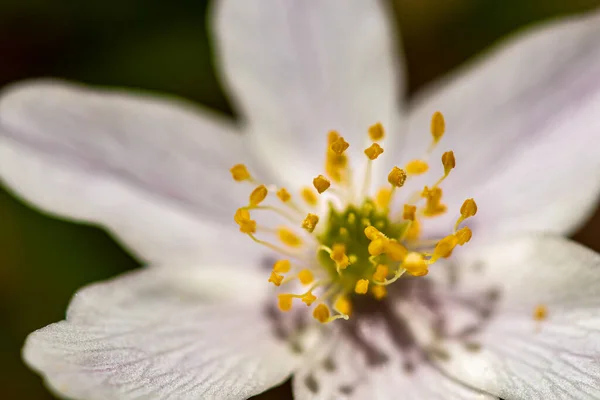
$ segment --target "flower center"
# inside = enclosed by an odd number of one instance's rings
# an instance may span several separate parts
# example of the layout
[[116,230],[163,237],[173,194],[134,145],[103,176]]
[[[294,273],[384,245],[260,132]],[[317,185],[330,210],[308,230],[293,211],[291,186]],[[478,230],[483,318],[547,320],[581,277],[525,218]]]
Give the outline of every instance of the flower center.
[[[313,187],[305,187],[299,192],[300,204],[286,189],[260,184],[242,163],[234,166],[230,170],[235,181],[247,181],[257,185],[250,194],[248,204],[235,212],[234,219],[241,231],[257,243],[286,256],[274,263],[268,281],[278,287],[305,286],[278,295],[279,308],[283,311],[291,310],[295,298],[313,309],[313,317],[323,323],[342,318],[347,320],[352,312],[352,304],[362,296],[369,295],[379,300],[386,296],[388,286],[407,274],[413,276],[426,276],[430,266],[441,258],[448,258],[457,245],[462,246],[470,240],[472,231],[466,226],[459,229],[461,223],[476,213],[477,207],[473,199],[467,199],[460,210],[460,214],[450,234],[439,240],[425,240],[420,237],[420,220],[438,216],[447,212],[447,208],[442,202],[441,184],[456,165],[453,151],[443,153],[441,160],[445,172],[435,183],[407,196],[401,213],[393,213],[394,199],[407,180],[429,171],[428,157],[445,133],[445,122],[441,113],[435,112],[431,121],[432,143],[425,157],[410,161],[402,168],[394,166],[387,176],[388,185],[381,188],[373,196],[369,196],[373,163],[385,150],[377,143],[384,138],[384,128],[379,122],[367,129],[372,144],[364,150],[367,164],[360,195],[356,196],[346,150],[351,145],[335,131],[329,132],[325,157],[325,175],[319,175],[313,179]],[[290,223],[276,228],[264,226],[251,217],[251,213],[262,210],[271,211]],[[319,204],[325,191],[328,202],[322,217],[318,215]],[[257,237],[257,232],[276,237],[281,245]],[[269,193],[274,193],[278,200],[275,204],[270,204]]]

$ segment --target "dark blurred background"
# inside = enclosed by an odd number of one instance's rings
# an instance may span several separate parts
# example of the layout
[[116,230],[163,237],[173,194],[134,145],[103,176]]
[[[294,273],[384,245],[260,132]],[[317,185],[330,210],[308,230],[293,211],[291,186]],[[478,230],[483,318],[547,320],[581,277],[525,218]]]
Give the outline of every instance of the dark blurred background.
[[[182,0],[177,2],[129,0],[48,1],[44,0],[0,0],[0,87],[13,81],[38,76],[55,76],[93,84],[125,86],[174,93],[230,114],[230,107],[216,79],[211,60],[209,37],[205,22],[207,0]],[[20,349],[27,333],[63,318],[70,297],[78,287],[136,267],[137,261],[118,246],[106,233],[93,227],[78,225],[47,217],[28,207],[0,187],[0,399],[52,399],[39,378],[23,365],[20,358]],[[459,65],[506,34],[529,24],[599,6],[599,0],[393,0],[407,58],[411,93],[447,71]],[[574,239],[600,251],[600,217],[599,213]],[[289,398],[289,383],[260,397],[275,399]]]

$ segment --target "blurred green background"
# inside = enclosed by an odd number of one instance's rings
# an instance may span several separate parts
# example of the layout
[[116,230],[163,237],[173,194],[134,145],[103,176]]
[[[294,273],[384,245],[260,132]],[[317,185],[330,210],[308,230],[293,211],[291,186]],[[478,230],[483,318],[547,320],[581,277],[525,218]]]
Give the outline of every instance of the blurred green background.
[[[174,93],[229,113],[230,107],[217,82],[211,61],[209,37],[205,22],[207,0],[184,0],[176,2],[129,0],[46,1],[42,0],[1,0],[0,5],[0,87],[12,81],[39,76],[56,76],[93,84],[127,86]],[[62,318],[70,297],[78,287],[136,267],[137,262],[101,230],[54,219],[41,214],[13,197],[0,187],[0,399],[52,399],[39,378],[23,365],[20,358],[20,348],[27,333]],[[407,56],[411,93],[426,83],[460,64],[504,35],[526,25],[551,18],[600,6],[599,0],[394,0],[396,17],[399,23]],[[600,251],[600,217],[599,213],[574,239]],[[260,397],[276,399],[289,398],[289,383]]]

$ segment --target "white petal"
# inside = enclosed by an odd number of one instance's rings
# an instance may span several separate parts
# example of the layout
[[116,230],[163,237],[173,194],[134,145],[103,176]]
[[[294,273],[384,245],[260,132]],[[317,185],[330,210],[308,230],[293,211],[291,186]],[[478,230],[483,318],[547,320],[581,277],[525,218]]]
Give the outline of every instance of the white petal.
[[[473,197],[478,201],[480,213],[474,221],[479,235],[508,233],[521,230],[540,230],[561,233],[573,232],[595,208],[600,186],[600,120],[596,117],[600,104],[600,41],[600,14],[574,17],[537,27],[505,43],[482,59],[448,77],[418,97],[410,114],[410,135],[406,156],[419,157],[428,143],[428,125],[432,113],[438,109],[446,115],[447,132],[440,145],[440,151],[452,149],[456,156],[456,168],[444,184],[446,197],[453,214],[439,221],[446,232],[464,198]],[[437,155],[432,162],[442,168]]]
[[351,143],[350,152],[356,160],[366,160],[363,152],[368,127],[378,121],[385,125],[391,135],[398,134],[397,120],[402,87],[401,68],[394,55],[398,47],[394,40],[396,33],[392,26],[391,16],[378,0],[321,0],[313,3],[300,0],[224,0],[216,3],[214,19],[218,60],[231,95],[248,123],[255,144],[275,170],[287,179],[310,184],[312,178],[323,171],[327,132],[336,129]]
[[[265,281],[238,271],[233,283],[228,281],[228,271],[221,271],[219,281],[205,272],[172,275],[173,271],[147,268],[110,281],[85,288],[76,295],[68,311],[67,320],[51,325],[33,333],[28,337],[24,350],[24,356],[29,365],[41,373],[54,391],[74,399],[201,399],[245,399],[283,381],[296,366],[298,359],[289,346],[275,338],[261,302]],[[225,301],[216,298],[230,292],[236,297]],[[219,290],[211,287],[214,282]]]
[[242,238],[242,234],[229,234],[220,227],[224,222],[233,227],[232,216],[236,208],[245,203],[249,189],[246,185],[233,183],[228,170],[235,163],[252,161],[244,151],[244,143],[231,126],[201,110],[195,110],[182,102],[165,100],[111,90],[93,90],[80,86],[49,81],[40,81],[19,84],[6,90],[0,99],[0,176],[13,190],[44,210],[57,215],[102,225],[114,233],[142,258],[150,261],[203,262],[215,260],[215,250],[222,254],[222,246],[216,249],[214,245],[228,235],[235,239]]
[[[481,351],[469,352],[457,343],[451,344],[448,349],[451,354],[449,361],[439,364],[447,373],[463,381],[506,399],[600,399],[600,291],[600,255],[571,242],[559,238],[530,236],[517,238],[458,257],[460,265],[458,285],[467,293],[491,286],[499,289],[499,302],[488,323],[470,339],[480,343]],[[548,315],[545,321],[536,321],[533,317],[534,309],[541,304],[547,307]]]
[[394,400],[400,398],[404,400],[434,400],[438,399],[465,400],[491,400],[497,398],[468,387],[446,376],[432,365],[423,360],[411,371],[407,371],[404,367],[407,355],[394,342],[395,338],[391,337],[389,327],[364,321],[361,325],[359,335],[364,339],[367,346],[372,346],[375,352],[371,351],[372,356],[379,350],[386,358],[385,362],[376,356],[368,358],[366,346],[359,344],[355,337],[343,328],[337,334],[322,342],[313,362],[305,362],[294,376],[293,381],[294,399],[299,400],[317,399],[321,400],[354,399]]

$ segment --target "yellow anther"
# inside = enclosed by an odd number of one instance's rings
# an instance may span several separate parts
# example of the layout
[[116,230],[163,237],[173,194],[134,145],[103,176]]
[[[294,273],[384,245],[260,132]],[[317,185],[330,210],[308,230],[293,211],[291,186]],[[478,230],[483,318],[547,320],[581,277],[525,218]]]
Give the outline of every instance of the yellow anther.
[[344,151],[348,149],[349,145],[349,143],[345,141],[343,137],[339,136],[335,141],[331,143],[330,148],[336,155],[342,155]]
[[428,267],[421,253],[411,252],[406,257],[402,265],[402,267],[409,273],[414,276],[425,276],[428,272]]
[[330,312],[328,307],[324,304],[323,305],[322,303],[315,307],[315,308],[313,312],[313,317],[317,320],[322,323],[324,323],[328,322],[330,316]]
[[401,244],[392,240],[390,240],[385,243],[384,251],[387,256],[393,261],[401,261],[405,259],[409,251]]
[[337,298],[335,303],[334,305],[334,309],[340,313],[343,314],[350,316],[352,313],[352,304],[350,300],[345,296],[342,295]]
[[240,225],[251,220],[250,213],[247,209],[243,208],[239,208],[234,215],[234,220],[236,223]]
[[368,290],[369,282],[369,280],[365,279],[361,279],[356,282],[354,291],[358,294],[366,294]]
[[252,234],[256,233],[256,221],[252,220],[248,220],[250,221],[246,221],[239,224],[240,228],[240,232],[247,234]]
[[353,224],[355,224],[356,220],[356,215],[353,213],[349,213],[347,218],[347,222],[352,225]]
[[474,200],[475,199],[470,198],[470,199],[465,200],[460,210],[461,216],[463,220],[473,216],[476,215],[477,211],[477,206]]
[[472,236],[472,232],[469,227],[465,226],[456,232],[455,235],[457,239],[457,244],[461,246],[468,242],[471,238]]
[[302,245],[302,239],[294,233],[288,229],[284,227],[282,227],[278,229],[277,233],[279,238],[281,242],[291,247],[298,247]]
[[345,269],[350,263],[349,258],[346,254],[345,244],[334,244],[330,256],[331,259],[335,262],[338,269]]
[[454,249],[458,243],[458,238],[454,235],[450,235],[440,240],[437,243],[433,253],[432,261],[434,261],[441,257],[445,258],[449,257]]
[[442,163],[444,167],[444,175],[448,175],[453,168],[455,168],[456,164],[454,155],[453,151],[447,151],[449,152],[445,152],[442,156]]
[[244,164],[238,164],[233,166],[230,170],[231,173],[234,180],[237,181],[251,180],[251,176],[247,168]]
[[373,226],[368,226],[364,229],[364,233],[367,238],[372,241],[378,238],[383,236],[383,235],[378,229]]
[[256,206],[260,204],[266,197],[268,193],[268,191],[265,185],[261,185],[259,186],[253,190],[249,197],[250,205],[252,206]]
[[311,206],[316,206],[318,203],[318,198],[317,196],[311,188],[307,187],[306,187],[302,189],[301,194],[302,197],[307,204]]
[[278,274],[274,271],[272,271],[270,276],[268,280],[268,282],[272,282],[275,286],[280,286],[284,277],[283,276]]
[[329,180],[322,175],[320,175],[313,179],[313,185],[320,195],[324,192],[329,188],[331,184]]
[[392,192],[390,188],[388,187],[384,187],[379,190],[376,195],[375,201],[378,207],[386,209],[389,205],[389,204],[391,197]]
[[381,282],[385,281],[389,272],[388,266],[383,264],[378,264],[380,265],[377,265],[375,273],[373,275],[373,280],[376,281]]
[[285,273],[289,272],[291,268],[291,264],[289,260],[279,260],[274,263],[273,268],[273,272],[280,273]]
[[382,147],[376,143],[373,143],[371,146],[364,150],[365,155],[371,160],[374,160],[378,158],[384,151]]
[[416,208],[417,207],[413,205],[405,204],[403,210],[403,219],[413,221],[415,220]]
[[309,291],[302,296],[301,299],[307,306],[311,306],[312,304],[317,298]]
[[377,256],[383,253],[386,243],[387,240],[383,238],[378,238],[374,240],[368,245],[368,251],[371,256]]
[[423,213],[425,216],[432,217],[442,214],[447,211],[447,207],[443,204],[441,204],[442,192],[441,188],[437,187],[433,187],[432,189],[425,187],[421,195],[426,199],[426,205]]
[[534,320],[538,321],[542,321],[547,319],[548,315],[548,310],[546,306],[541,304],[536,306],[533,312],[533,316]]
[[418,240],[420,236],[421,231],[420,227],[420,223],[416,218],[415,220],[411,222],[410,226],[407,231],[405,235],[405,239],[409,241],[411,241]]
[[291,195],[290,194],[285,188],[282,188],[277,191],[277,196],[281,201],[285,203],[289,201],[291,199]]
[[385,286],[379,285],[372,285],[374,286],[370,289],[374,297],[378,300],[385,298],[387,294],[387,290]]
[[314,276],[313,274],[310,270],[306,269],[302,269],[298,274],[298,278],[303,285],[311,284],[314,280]]
[[405,171],[396,166],[392,168],[392,169],[388,175],[388,181],[392,186],[397,187],[401,187],[404,185],[407,176]]
[[302,228],[306,229],[308,232],[312,233],[314,230],[316,226],[319,221],[319,217],[318,216],[314,214],[308,213],[307,217],[303,220],[302,224]]
[[372,141],[379,141],[383,139],[385,134],[384,126],[379,122],[369,127],[368,132],[369,136]]
[[422,174],[428,171],[429,168],[428,163],[422,160],[411,160],[405,167],[407,173],[413,175],[417,175]]
[[278,297],[278,306],[281,311],[285,311],[286,312],[291,310],[292,308],[293,295],[289,294],[279,294]]
[[442,137],[445,132],[445,122],[442,112],[436,111],[433,115],[431,121],[431,133],[433,137],[434,143],[437,143]]

